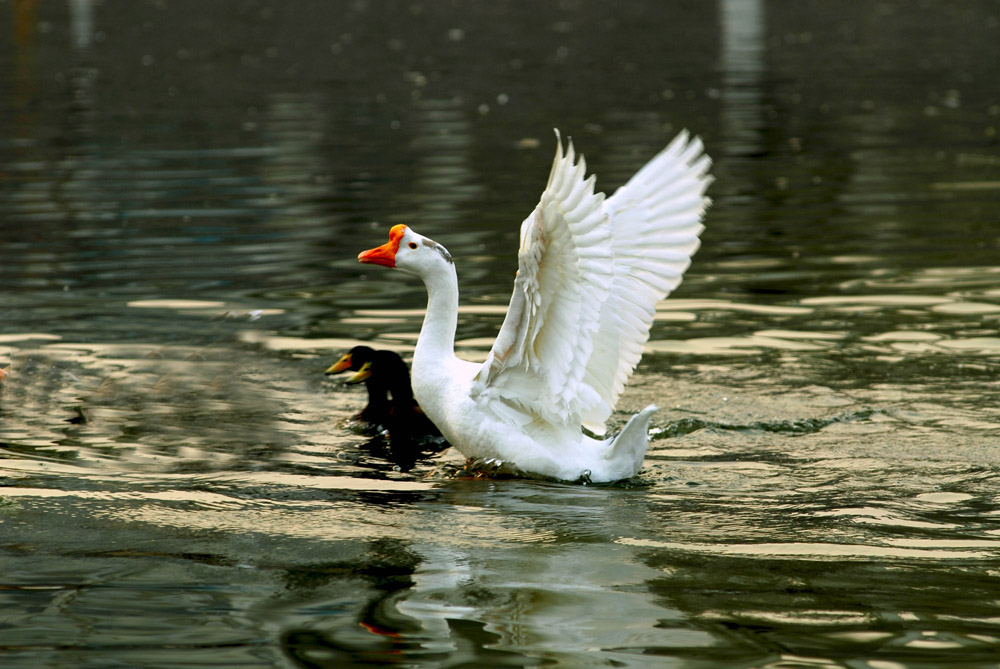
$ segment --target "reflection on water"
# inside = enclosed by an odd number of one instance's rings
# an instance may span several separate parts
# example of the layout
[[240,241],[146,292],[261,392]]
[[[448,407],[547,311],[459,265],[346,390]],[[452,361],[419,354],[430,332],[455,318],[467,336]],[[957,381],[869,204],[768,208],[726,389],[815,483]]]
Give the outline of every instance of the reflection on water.
[[[220,6],[184,1],[115,4],[0,1],[0,122],[0,664],[6,666],[401,666],[995,667],[1000,640],[995,571],[999,557],[1000,287],[996,229],[997,13],[988,5],[721,0],[717,3],[502,3],[472,7],[398,2]],[[454,451],[395,452],[383,437],[359,434],[347,419],[365,402],[362,390],[322,376],[329,363],[359,341],[411,355],[426,298],[416,282],[366,271],[354,259],[396,223],[408,223],[450,247],[463,289],[457,348],[469,359],[483,359],[503,318],[516,264],[517,226],[536,201],[550,164],[554,126],[573,138],[609,193],[684,126],[702,135],[716,162],[713,206],[701,250],[677,295],[659,305],[647,354],[612,421],[654,401],[659,404],[645,469],[635,480],[611,486],[574,486],[527,480],[468,478]]]
[[[765,124],[762,118],[764,109],[762,84],[765,72],[765,19],[766,3],[762,0],[723,0],[719,5],[722,41],[720,58],[722,74],[721,107],[720,126],[726,138],[726,146],[731,156],[754,156],[765,150],[761,130]],[[739,179],[738,174],[732,174],[733,178]]]

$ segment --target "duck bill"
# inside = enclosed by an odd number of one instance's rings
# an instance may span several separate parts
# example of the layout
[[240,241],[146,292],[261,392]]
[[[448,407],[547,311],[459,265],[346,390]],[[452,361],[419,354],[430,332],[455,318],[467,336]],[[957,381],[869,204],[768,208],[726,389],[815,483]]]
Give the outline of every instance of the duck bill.
[[345,380],[345,383],[350,384],[358,384],[368,379],[371,375],[371,363],[369,362],[363,365],[359,371]]
[[331,375],[340,373],[350,368],[352,364],[352,359],[350,354],[345,354],[333,365],[328,368],[325,372],[326,375]]
[[394,268],[395,266],[395,255],[398,248],[398,241],[391,241],[383,245],[363,252],[358,255],[358,259],[361,263],[368,264],[374,264]]

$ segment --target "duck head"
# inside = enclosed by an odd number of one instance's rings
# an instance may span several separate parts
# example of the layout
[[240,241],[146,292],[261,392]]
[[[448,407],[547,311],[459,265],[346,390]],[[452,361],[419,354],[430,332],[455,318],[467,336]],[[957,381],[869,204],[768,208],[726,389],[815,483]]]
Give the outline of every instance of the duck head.
[[357,371],[361,369],[364,364],[371,361],[374,357],[375,351],[369,347],[365,346],[357,346],[353,348],[325,371],[325,375],[332,375],[340,373],[347,370]]
[[361,263],[374,264],[399,269],[411,274],[421,275],[435,267],[455,264],[450,253],[440,244],[415,232],[405,225],[400,224],[392,227],[389,236],[389,241],[381,246],[360,253],[358,258]]
[[372,361],[366,361],[357,372],[346,379],[344,383],[353,385],[366,381],[373,375],[372,365],[373,365]]
[[397,353],[387,350],[378,350],[372,352],[371,358],[364,361],[352,376],[344,381],[348,384],[355,384],[365,382],[374,377],[378,378],[379,382],[387,387],[397,400],[401,397],[412,399],[412,391],[410,387],[410,377],[407,365]]

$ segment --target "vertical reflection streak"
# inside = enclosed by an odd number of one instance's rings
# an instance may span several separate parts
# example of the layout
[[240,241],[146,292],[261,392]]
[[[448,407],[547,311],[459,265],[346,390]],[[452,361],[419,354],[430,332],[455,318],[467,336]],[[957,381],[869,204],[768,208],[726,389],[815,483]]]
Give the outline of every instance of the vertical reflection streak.
[[765,68],[765,13],[764,0],[720,0],[722,92],[721,127],[726,141],[726,151],[729,155],[740,156],[753,155],[763,150],[762,125],[762,81]]

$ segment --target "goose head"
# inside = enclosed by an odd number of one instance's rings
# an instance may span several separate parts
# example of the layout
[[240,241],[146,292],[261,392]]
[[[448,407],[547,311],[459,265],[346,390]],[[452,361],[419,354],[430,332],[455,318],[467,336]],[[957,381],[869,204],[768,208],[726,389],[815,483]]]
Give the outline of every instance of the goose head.
[[389,241],[381,246],[360,253],[358,258],[361,263],[374,264],[400,269],[407,273],[419,276],[424,276],[443,269],[450,270],[453,266],[454,262],[449,252],[443,246],[432,240],[416,233],[405,225],[400,224],[392,227],[389,236]]

